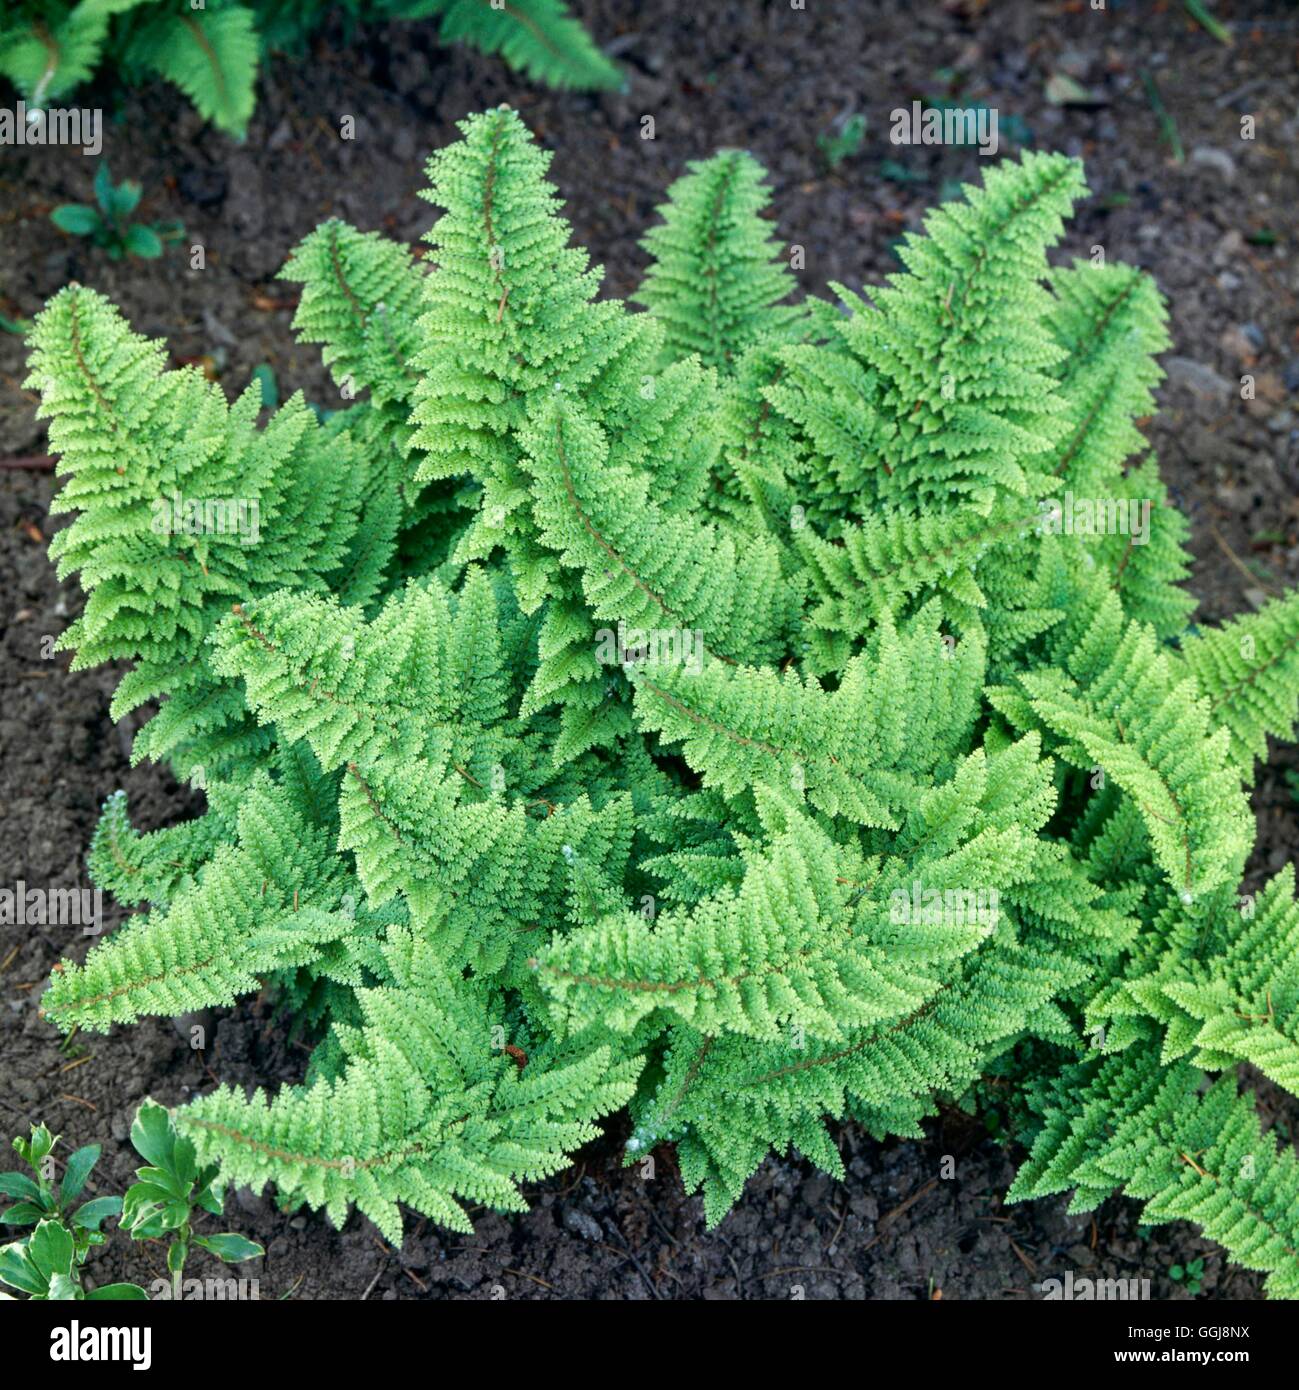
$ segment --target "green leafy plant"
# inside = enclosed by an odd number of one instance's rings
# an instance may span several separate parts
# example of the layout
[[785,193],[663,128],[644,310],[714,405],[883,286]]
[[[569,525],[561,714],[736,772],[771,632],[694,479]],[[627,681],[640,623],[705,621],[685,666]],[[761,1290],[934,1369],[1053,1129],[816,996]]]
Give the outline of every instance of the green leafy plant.
[[121,1215],[122,1198],[108,1195],[78,1202],[101,1153],[99,1145],[82,1146],[68,1157],[61,1180],[55,1181],[56,1166],[51,1152],[59,1140],[43,1124],[31,1126],[30,1139],[14,1138],[13,1147],[35,1176],[16,1171],[0,1174],[0,1194],[18,1200],[0,1215],[0,1222],[10,1226],[35,1228],[29,1236],[0,1248],[0,1281],[38,1300],[112,1300],[147,1298],[144,1290],[133,1284],[109,1284],[87,1293],[81,1283],[80,1270],[91,1247],[106,1242],[101,1227],[105,1218]]
[[[56,1219],[47,1218],[38,1222],[32,1234],[23,1240],[0,1247],[0,1282],[27,1294],[33,1301],[135,1301],[147,1299],[148,1295],[140,1286],[128,1283],[117,1283],[99,1287],[87,1292],[81,1283],[80,1266],[85,1256],[77,1254],[77,1232]],[[12,1301],[12,1295],[0,1294],[0,1298]]]
[[216,1163],[199,1168],[192,1142],[178,1135],[166,1109],[147,1098],[138,1108],[131,1130],[132,1145],[148,1161],[124,1196],[101,1196],[76,1205],[101,1151],[99,1144],[82,1147],[69,1156],[61,1182],[54,1182],[55,1165],[51,1153],[58,1139],[43,1125],[32,1125],[30,1140],[14,1139],[13,1146],[36,1175],[33,1179],[20,1172],[0,1173],[0,1193],[19,1200],[0,1215],[3,1224],[36,1227],[30,1236],[0,1248],[0,1280],[36,1299],[147,1299],[146,1291],[136,1284],[111,1284],[85,1293],[79,1274],[91,1246],[106,1243],[101,1223],[114,1215],[133,1241],[168,1239],[167,1266],[178,1292],[187,1256],[195,1245],[229,1264],[261,1256],[264,1248],[236,1233],[195,1234],[192,1224],[202,1212],[220,1216],[222,1205]]
[[29,320],[21,318],[12,318],[0,313],[0,330],[19,336],[24,336],[29,332],[31,325]]
[[[843,1178],[827,1116],[849,1116],[875,1135],[916,1135],[942,1099],[989,1110],[1026,1152],[1011,1200],[1073,1190],[1076,1211],[1126,1192],[1148,1222],[1192,1218],[1282,1297],[1299,1293],[1299,1162],[1261,1129],[1237,1065],[1299,1088],[1299,915],[1291,870],[1238,897],[1253,834],[1246,792],[1269,737],[1292,737],[1299,695],[1299,599],[1290,595],[1220,628],[1189,629],[1187,522],[1169,503],[1138,421],[1152,413],[1167,319],[1154,281],[1131,267],[1047,261],[1085,182],[1077,161],[1046,153],[1000,163],[899,247],[904,268],[872,297],[795,303],[749,162],[725,153],[671,189],[638,313],[607,297],[561,217],[543,153],[504,107],[469,120],[432,162],[430,257],[332,220],[298,246],[282,275],[302,285],[296,330],[322,349],[343,403],[324,423],[295,395],[267,419],[256,382],[232,404],[195,370],[176,370],[95,291],[71,286],[52,299],[31,332],[31,375],[66,482],[54,506],[75,514],[50,551],[88,590],[85,612],[60,639],[81,665],[130,660],[112,713],[156,702],[133,747],[205,788],[209,810],[192,823],[141,834],[112,796],[90,847],[94,881],[147,911],[53,976],[42,1009],[62,1029],[100,1030],[270,991],[314,1050],[303,1083],[252,1096],[223,1086],[173,1112],[201,1163],[343,1221],[353,1202],[397,1242],[402,1205],[464,1231],[467,1203],[520,1210],[520,1186],[559,1169],[611,1111],[630,1108],[629,1163],[668,1143],[716,1223],[769,1152],[794,1149]],[[217,502],[258,504],[260,542],[220,523]]]
[[1183,1285],[1191,1296],[1197,1295],[1201,1290],[1201,1281],[1204,1270],[1204,1258],[1198,1258],[1184,1265],[1175,1264],[1168,1269],[1170,1279]]
[[486,53],[500,53],[510,66],[533,79],[555,87],[610,88],[622,82],[617,67],[598,50],[581,25],[569,16],[563,0],[515,0],[498,5],[479,0],[211,0],[197,9],[184,0],[17,0],[0,20],[0,75],[9,79],[35,110],[62,102],[104,64],[131,85],[159,76],[179,86],[205,119],[242,140],[255,105],[255,84],[259,59],[272,50],[300,50],[309,35],[336,12],[352,22],[437,18],[443,40],[466,43]]
[[897,161],[885,159],[881,161],[879,168],[879,175],[886,180],[903,184],[925,182],[928,176],[922,172],[911,170]]
[[858,154],[864,145],[867,129],[867,119],[862,113],[852,113],[836,121],[832,129],[818,136],[817,147],[828,169],[835,170],[846,160]]
[[220,1217],[223,1203],[214,1187],[219,1169],[215,1163],[199,1169],[192,1141],[178,1135],[166,1109],[147,1098],[139,1107],[131,1131],[132,1144],[148,1163],[136,1171],[137,1181],[128,1188],[122,1202],[121,1225],[135,1241],[168,1237],[167,1269],[178,1285],[191,1248],[196,1245],[224,1262],[233,1263],[262,1256],[263,1247],[235,1233],[195,1234],[192,1228],[195,1217],[203,1211]]
[[107,162],[101,162],[96,171],[94,186],[97,206],[64,203],[53,210],[50,221],[69,234],[88,237],[114,260],[127,256],[150,259],[162,256],[166,242],[184,235],[179,223],[140,223],[129,220],[142,197],[142,186],[130,179],[114,186]]
[[274,370],[270,364],[262,363],[255,368],[252,374],[252,379],[258,383],[261,391],[263,405],[272,410],[278,407],[280,399],[278,383]]
[[1184,7],[1189,15],[1211,35],[1221,43],[1229,46],[1234,42],[1231,30],[1214,16],[1203,0],[1184,0]]

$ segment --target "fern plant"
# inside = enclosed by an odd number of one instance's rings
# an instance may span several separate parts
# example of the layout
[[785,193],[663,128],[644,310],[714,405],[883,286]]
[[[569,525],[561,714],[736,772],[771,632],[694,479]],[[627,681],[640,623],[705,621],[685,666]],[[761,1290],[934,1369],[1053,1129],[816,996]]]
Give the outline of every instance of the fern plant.
[[[322,426],[295,396],[259,428],[255,398],[230,404],[192,368],[173,372],[95,291],[64,289],[35,323],[31,374],[66,481],[56,505],[76,516],[51,545],[62,574],[79,571],[88,605],[62,640],[79,663],[130,660],[113,712],[157,701],[133,752],[201,772],[209,809],[199,820],[141,835],[113,796],[90,849],[93,878],[145,912],[55,974],[42,1006],[59,1028],[102,1029],[271,990],[314,1047],[305,1081],[268,1096],[224,1085],[175,1112],[203,1163],[342,1221],[353,1202],[399,1241],[402,1205],[463,1230],[466,1203],[520,1209],[519,1184],[558,1170],[610,1112],[630,1108],[629,1162],[668,1142],[717,1223],[769,1151],[795,1150],[842,1177],[829,1117],[850,1116],[873,1134],[915,1136],[942,1098],[977,1107],[988,1087],[1016,1097],[1013,1134],[1028,1150],[1011,1199],[1071,1190],[1082,1210],[1119,1191],[1145,1202],[1144,1220],[1194,1219],[1283,1296],[1299,1294],[1299,1163],[1261,1127],[1235,1073],[1243,1061],[1292,1091],[1299,1083],[1299,911],[1288,871],[1253,899],[1237,896],[1253,835],[1246,794],[1268,736],[1292,736],[1299,696],[1299,596],[1215,630],[1188,628],[1186,522],[1169,505],[1136,420],[1151,413],[1167,333],[1163,302],[1150,277],[1123,266],[1050,266],[1046,256],[1085,185],[1077,161],[1039,153],[997,165],[902,244],[903,270],[873,297],[790,304],[756,162],[732,151],[696,166],[670,191],[636,312],[598,295],[599,273],[570,242],[542,152],[504,107],[473,118],[430,162],[430,257],[332,221],[308,236],[283,273],[304,287],[296,321],[353,402]],[[184,498],[187,516],[231,495],[260,506],[259,542],[209,526],[155,527],[158,499]],[[1114,525],[1077,526],[1077,496]]]
[[197,8],[185,0],[16,0],[0,19],[0,75],[10,80],[34,111],[60,103],[104,65],[131,85],[161,76],[181,89],[206,120],[242,140],[255,105],[255,84],[259,60],[270,51],[300,51],[311,34],[333,14],[341,14],[349,25],[362,21],[438,19],[441,39],[465,43],[485,53],[499,53],[511,67],[529,78],[554,87],[588,89],[617,87],[622,81],[617,67],[601,53],[580,23],[568,15],[564,0],[512,0],[507,4],[481,0],[209,0]]

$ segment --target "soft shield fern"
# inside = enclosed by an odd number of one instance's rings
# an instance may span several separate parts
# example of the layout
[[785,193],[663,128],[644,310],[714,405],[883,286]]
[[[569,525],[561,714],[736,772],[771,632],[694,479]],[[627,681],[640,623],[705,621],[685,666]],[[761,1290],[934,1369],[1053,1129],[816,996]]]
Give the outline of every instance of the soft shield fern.
[[[1220,629],[1188,630],[1186,524],[1168,505],[1141,430],[1169,335],[1154,282],[1126,266],[1051,268],[1046,255],[1085,184],[1075,161],[1048,154],[1000,164],[906,242],[903,271],[875,298],[791,305],[756,161],[732,151],[694,166],[670,192],[636,311],[599,295],[599,274],[570,242],[542,152],[504,107],[470,119],[429,165],[436,219],[425,263],[377,235],[329,221],[296,250],[283,274],[304,286],[296,323],[356,402],[322,426],[294,399],[259,426],[255,399],[228,404],[194,373],[174,372],[92,291],[65,289],[35,324],[31,375],[67,478],[58,505],[76,516],[52,547],[90,596],[66,640],[81,662],[132,659],[114,708],[159,701],[135,751],[203,770],[208,812],[194,823],[140,835],[120,796],[109,800],[91,851],[94,878],[145,911],[55,976],[43,1008],[59,1027],[98,1029],[271,990],[314,1049],[304,1082],[271,1096],[222,1087],[175,1112],[205,1162],[343,1220],[352,1202],[399,1240],[402,1205],[463,1230],[466,1203],[518,1209],[520,1183],[557,1171],[612,1111],[629,1108],[628,1160],[668,1141],[717,1222],[769,1151],[795,1150],[842,1175],[828,1118],[851,1116],[875,1135],[916,1135],[942,1099],[977,1105],[989,1080],[1018,1097],[1017,1135],[1029,1153],[1011,1198],[1072,1190],[1080,1208],[1122,1191],[1145,1203],[1146,1220],[1194,1219],[1283,1296],[1299,1292],[1295,1156],[1261,1129],[1235,1071],[1245,1061],[1291,1091],[1299,1084],[1299,908],[1287,873],[1254,898],[1238,895],[1252,836],[1246,792],[1268,737],[1292,737],[1299,699],[1299,598],[1283,598]],[[168,495],[257,499],[259,539],[150,527],[152,504]]]
[[110,66],[118,78],[133,84],[161,76],[182,90],[205,119],[242,140],[255,106],[255,84],[260,59],[272,51],[298,51],[316,29],[338,14],[351,26],[360,21],[439,19],[439,37],[502,56],[515,71],[552,87],[590,89],[617,87],[621,80],[617,67],[601,53],[580,23],[569,15],[563,0],[510,0],[509,4],[480,0],[206,0],[197,6],[188,0],[15,0],[0,18],[0,75],[12,82],[34,112],[63,103],[102,66]]

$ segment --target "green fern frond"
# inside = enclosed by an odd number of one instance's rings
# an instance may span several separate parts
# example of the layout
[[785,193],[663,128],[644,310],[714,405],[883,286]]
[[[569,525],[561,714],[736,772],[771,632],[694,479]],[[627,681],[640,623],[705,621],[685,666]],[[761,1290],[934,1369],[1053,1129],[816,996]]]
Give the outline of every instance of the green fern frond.
[[[31,18],[18,15],[0,21],[0,74],[12,82],[34,110],[41,110],[62,98],[89,79],[100,62],[107,37],[111,5],[84,2],[80,4],[51,6],[49,14]],[[129,0],[120,7],[125,8],[141,0]]]
[[441,14],[440,36],[443,40],[464,42],[485,53],[499,53],[511,67],[551,87],[584,90],[618,88],[624,80],[617,67],[599,51],[581,24],[570,16],[563,0],[503,0],[500,5],[485,4],[480,0],[437,0],[437,4],[420,8]]
[[322,360],[349,399],[368,389],[376,405],[408,404],[418,380],[409,363],[419,345],[417,320],[422,301],[422,274],[407,248],[373,233],[363,233],[336,219],[322,224],[297,247],[277,277],[304,285],[292,325],[300,341],[322,345]]
[[226,1178],[259,1190],[272,1181],[288,1204],[321,1207],[340,1228],[352,1201],[397,1245],[403,1237],[398,1201],[455,1230],[473,1230],[461,1201],[515,1211],[526,1208],[517,1184],[546,1177],[566,1165],[572,1152],[597,1134],[593,1120],[625,1103],[634,1090],[639,1062],[618,1057],[606,1043],[570,1048],[549,1044],[527,1055],[521,1070],[504,1048],[508,1035],[499,999],[480,984],[456,978],[424,941],[398,933],[387,949],[398,983],[359,994],[364,1023],[349,1039],[346,1064],[337,1078],[246,1099],[233,1088],[222,1089],[177,1112],[177,1121],[204,1158],[219,1155]]
[[125,63],[153,72],[178,86],[203,116],[242,141],[255,105],[255,85],[260,48],[253,10],[240,4],[222,8],[186,10],[178,14],[161,12],[135,35],[126,49]]
[[1267,757],[1266,736],[1292,740],[1299,715],[1299,595],[1270,601],[1259,612],[1234,619],[1218,629],[1203,630],[1182,642],[1182,652],[1200,690],[1208,701],[1212,721],[1230,732],[1233,759],[1247,782],[1252,782],[1255,761]]
[[89,595],[84,612],[60,638],[60,646],[77,649],[75,667],[132,658],[137,665],[121,682],[112,709],[116,718],[146,701],[167,698],[136,742],[135,757],[176,758],[187,777],[195,766],[212,775],[266,745],[255,737],[237,693],[220,686],[203,655],[205,639],[232,601],[285,586],[319,589],[346,564],[358,521],[365,467],[351,452],[345,435],[321,427],[299,395],[290,399],[261,431],[256,427],[261,395],[254,385],[229,407],[222,391],[193,368],[166,372],[162,348],[134,334],[102,295],[80,287],[62,290],[34,322],[29,385],[41,392],[40,414],[50,417],[50,438],[68,476],[51,509],[78,514],[50,546],[61,576],[76,571]]
[[221,844],[197,877],[181,886],[168,908],[136,919],[93,949],[83,966],[64,961],[42,1001],[43,1012],[63,1026],[106,1032],[113,1023],[131,1022],[147,1014],[175,1015],[211,1005],[233,1003],[238,995],[256,990],[262,975],[311,960],[319,945],[351,930],[351,918],[338,910],[344,883],[342,871],[330,861],[326,837],[293,816],[286,798],[268,784],[247,790],[241,802],[235,846]]
[[779,250],[768,224],[759,216],[770,201],[761,165],[744,151],[727,151],[689,165],[690,172],[668,188],[668,200],[659,210],[664,223],[648,232],[641,245],[653,259],[636,298],[666,327],[666,350],[674,359],[696,353],[705,364],[729,371],[748,348],[761,340],[787,338],[796,332],[802,316],[800,309],[783,304],[795,287],[789,268],[776,260]]
[[263,54],[280,49],[302,55],[307,39],[333,16],[343,15],[350,39],[358,21],[440,19],[441,38],[466,43],[484,53],[501,54],[509,66],[549,86],[585,90],[618,88],[624,82],[617,65],[605,56],[561,0],[307,0],[209,0],[204,4],[182,4],[167,0],[18,0],[12,15],[0,16],[0,74],[11,80],[34,110],[68,95],[103,65],[131,84],[155,74],[175,83],[218,128],[243,140],[254,105],[258,63]]
[[1235,1078],[1222,1077],[1202,1096],[1196,1096],[1198,1073],[1188,1065],[1161,1066],[1152,1045],[1071,1067],[1043,1091],[1046,1120],[1006,1199],[1012,1203],[1071,1188],[1077,1192],[1070,1210],[1088,1211],[1116,1189],[1145,1201],[1140,1218],[1148,1223],[1188,1219],[1200,1225],[1205,1235],[1224,1244],[1235,1262],[1268,1273],[1266,1287],[1270,1297],[1299,1297],[1299,1163],[1288,1146],[1279,1150],[1271,1137],[1262,1133],[1250,1096],[1238,1094]]

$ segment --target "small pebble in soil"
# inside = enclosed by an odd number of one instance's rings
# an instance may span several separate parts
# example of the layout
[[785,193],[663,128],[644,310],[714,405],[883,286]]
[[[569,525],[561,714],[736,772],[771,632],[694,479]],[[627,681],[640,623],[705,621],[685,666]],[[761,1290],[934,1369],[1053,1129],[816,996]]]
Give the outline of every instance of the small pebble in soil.
[[1222,150],[1207,146],[1197,146],[1191,152],[1189,163],[1194,166],[1211,169],[1229,181],[1234,180],[1236,173],[1235,162],[1229,154]]
[[602,1227],[589,1213],[579,1209],[569,1209],[565,1211],[563,1219],[565,1229],[585,1240],[599,1241],[604,1238]]

